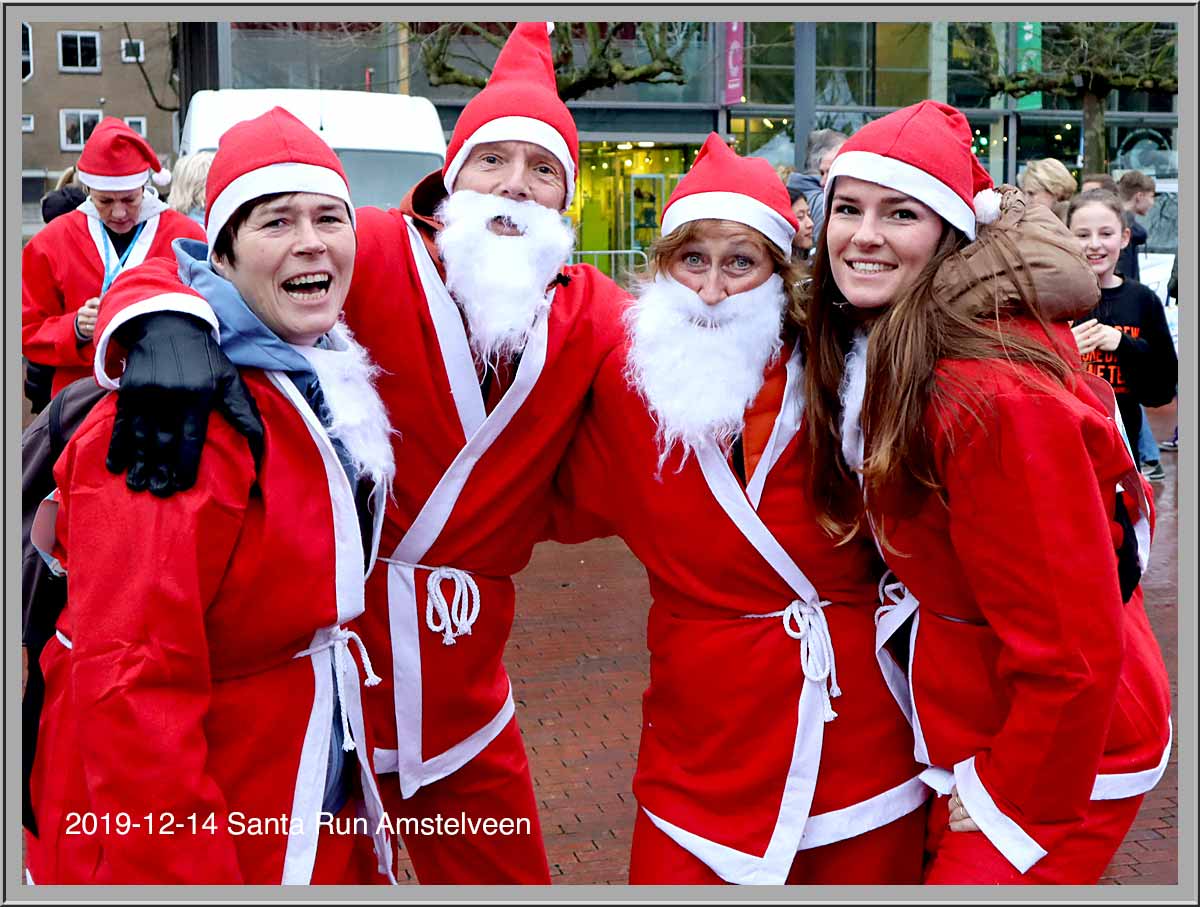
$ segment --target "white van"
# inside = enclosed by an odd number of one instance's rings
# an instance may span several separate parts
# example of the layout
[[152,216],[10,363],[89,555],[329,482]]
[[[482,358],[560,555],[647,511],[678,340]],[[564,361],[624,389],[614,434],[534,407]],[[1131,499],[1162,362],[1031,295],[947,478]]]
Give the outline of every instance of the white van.
[[426,98],[386,93],[314,89],[223,89],[198,91],[191,99],[180,135],[180,155],[217,149],[220,137],[229,127],[279,106],[286,109],[324,138],[341,160],[346,171],[355,206],[396,207],[411,187],[429,172],[442,168],[447,147],[435,106]]

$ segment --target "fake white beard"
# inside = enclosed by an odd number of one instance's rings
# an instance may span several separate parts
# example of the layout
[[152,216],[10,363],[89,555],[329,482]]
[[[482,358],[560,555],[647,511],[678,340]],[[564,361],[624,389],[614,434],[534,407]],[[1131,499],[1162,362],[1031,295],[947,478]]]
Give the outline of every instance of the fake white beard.
[[742,428],[745,410],[753,402],[762,386],[766,367],[777,355],[782,345],[781,329],[787,300],[781,275],[774,274],[754,290],[728,297],[716,306],[707,306],[697,294],[660,271],[653,283],[643,286],[626,316],[631,342],[626,378],[647,402],[658,427],[659,468],[677,443],[683,447],[683,461],[707,438],[724,448]]
[[[519,202],[497,196],[460,189],[443,201],[436,213],[444,225],[437,235],[437,244],[445,267],[447,288],[466,316],[472,349],[483,361],[495,365],[523,349],[535,319],[549,308],[547,288],[566,261],[574,243],[574,230],[558,213],[533,201]],[[500,236],[490,231],[488,224],[496,217],[507,217],[523,234],[519,236]]]
[[331,415],[331,424],[327,429],[330,436],[341,442],[359,474],[389,488],[395,469],[391,437],[392,431],[384,405],[374,385],[374,380],[380,370],[370,359],[365,349],[355,341],[349,330],[340,320],[329,333],[330,348],[293,346],[312,364]]

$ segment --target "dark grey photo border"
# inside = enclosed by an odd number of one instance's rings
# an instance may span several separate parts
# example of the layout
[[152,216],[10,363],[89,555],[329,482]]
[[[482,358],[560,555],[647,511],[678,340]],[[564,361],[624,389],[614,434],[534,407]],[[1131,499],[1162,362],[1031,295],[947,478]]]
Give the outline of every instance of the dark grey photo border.
[[[1008,901],[1197,903],[1196,861],[1181,855],[1196,852],[1197,582],[1196,552],[1197,447],[1196,256],[1181,256],[1181,287],[1179,413],[1181,444],[1178,456],[1179,537],[1179,658],[1176,737],[1178,741],[1179,882],[1174,886],[1066,886],[1016,890],[978,887],[938,888],[846,886],[738,888],[566,886],[521,888],[491,886],[375,888],[347,887],[169,887],[27,886],[22,883],[20,796],[20,704],[21,664],[19,607],[21,376],[20,362],[21,132],[18,126],[22,100],[18,53],[5,55],[4,230],[4,433],[5,501],[4,598],[4,903],[104,901],[352,902],[357,901],[684,901],[689,902],[831,900],[858,903],[900,903],[936,901]],[[1179,249],[1197,249],[1197,9],[1194,4],[955,4],[762,5],[704,4],[658,5],[608,4],[424,5],[351,5],[334,7],[319,4],[227,5],[7,5],[4,10],[5,47],[17,47],[20,22],[111,21],[174,21],[267,20],[512,20],[545,18],[576,22],[597,19],[727,21],[1023,21],[1104,20],[1173,21],[1179,24]]]

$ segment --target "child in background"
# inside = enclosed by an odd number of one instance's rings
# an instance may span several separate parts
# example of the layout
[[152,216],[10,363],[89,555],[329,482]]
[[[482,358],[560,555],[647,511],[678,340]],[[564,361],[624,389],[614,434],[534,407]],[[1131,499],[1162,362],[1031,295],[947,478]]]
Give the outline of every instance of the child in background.
[[[1087,370],[1108,380],[1113,387],[1129,444],[1136,446],[1143,420],[1141,406],[1167,405],[1175,396],[1178,363],[1161,302],[1149,288],[1118,274],[1118,258],[1131,239],[1119,198],[1103,190],[1092,190],[1080,194],[1070,202],[1067,223],[1096,274],[1101,288],[1101,301],[1095,310],[1073,327],[1074,336]],[[1161,482],[1163,475],[1155,476],[1154,465],[1161,474],[1161,463],[1149,464],[1148,479]]]

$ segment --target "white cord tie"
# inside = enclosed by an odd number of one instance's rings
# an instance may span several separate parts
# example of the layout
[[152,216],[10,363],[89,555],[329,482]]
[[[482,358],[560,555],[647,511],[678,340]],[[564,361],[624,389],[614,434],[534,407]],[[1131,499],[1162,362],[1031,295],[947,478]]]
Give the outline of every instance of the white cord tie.
[[364,686],[371,687],[381,684],[381,678],[376,675],[361,637],[354,631],[338,626],[329,631],[329,636],[322,642],[298,653],[295,658],[307,656],[332,648],[334,653],[335,665],[334,676],[343,732],[343,751],[350,752],[356,748],[346,710],[346,700],[343,673],[353,673],[357,678],[357,670],[352,656],[349,651],[349,642],[353,641],[356,645],[366,674]]
[[[442,634],[443,645],[455,645],[457,636],[471,635],[472,627],[480,614],[481,600],[480,591],[474,579],[468,571],[452,567],[430,567],[380,556],[376,559],[403,568],[428,570],[426,612],[426,625],[432,632]],[[448,603],[441,589],[442,581],[453,581],[454,591],[452,600]]]
[[[878,596],[881,606],[875,611],[874,620],[876,627],[884,616],[903,604],[909,595],[908,590],[891,570],[887,570],[881,578],[878,585]],[[888,582],[889,577],[893,578],[893,582]]]
[[815,605],[796,599],[785,609],[771,613],[742,615],[746,618],[762,618],[781,617],[784,628],[788,635],[800,642],[800,656],[802,670],[806,678],[818,684],[823,694],[823,710],[825,723],[837,718],[837,713],[832,709],[831,698],[842,695],[837,681],[833,643],[823,608],[831,602],[822,599]]
[[[426,625],[434,633],[443,633],[443,645],[454,645],[458,636],[471,635],[471,629],[480,612],[480,594],[477,584],[467,571],[451,567],[432,568],[427,581]],[[447,603],[440,584],[445,580],[454,582],[454,593],[451,602]]]

